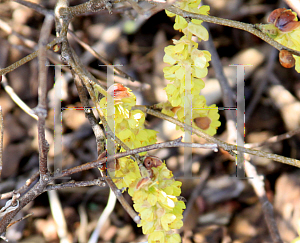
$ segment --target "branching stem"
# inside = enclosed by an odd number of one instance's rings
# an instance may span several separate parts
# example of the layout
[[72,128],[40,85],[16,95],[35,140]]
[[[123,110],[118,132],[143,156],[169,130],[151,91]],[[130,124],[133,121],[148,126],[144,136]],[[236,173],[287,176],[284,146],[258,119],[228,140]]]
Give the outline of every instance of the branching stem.
[[254,25],[232,20],[225,19],[207,15],[197,14],[182,10],[178,8],[173,6],[170,6],[165,9],[175,14],[179,15],[185,18],[189,18],[202,20],[206,22],[227,26],[246,31],[258,37],[271,45],[280,51],[281,50],[286,50],[290,52],[295,55],[300,56],[300,52],[296,50],[292,49],[289,48],[281,44],[274,40],[264,33],[254,27]]

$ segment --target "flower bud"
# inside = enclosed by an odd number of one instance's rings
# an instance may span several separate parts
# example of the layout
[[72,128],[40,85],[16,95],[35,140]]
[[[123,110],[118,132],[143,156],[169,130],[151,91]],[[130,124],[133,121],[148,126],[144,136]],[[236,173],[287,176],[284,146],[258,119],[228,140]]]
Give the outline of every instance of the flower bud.
[[280,8],[275,10],[269,15],[267,22],[274,24],[280,31],[285,32],[289,32],[293,30],[294,30],[300,26],[300,22],[297,21],[297,17],[296,16],[291,10],[287,10],[284,8]]
[[161,165],[162,165],[162,161],[158,158],[154,156],[147,156],[144,160],[144,165],[147,169],[148,170],[152,168],[153,167],[157,167]]
[[273,23],[273,25],[282,12],[286,10],[285,8],[277,8],[279,9],[274,9],[276,10],[272,11],[267,20],[268,23]]
[[281,50],[279,54],[279,60],[282,66],[286,68],[290,68],[294,67],[295,63],[295,60],[293,56],[289,51],[285,50]]
[[125,87],[122,84],[116,83],[114,84],[108,88],[107,92],[113,97],[114,97],[114,99],[119,101],[123,99],[124,98],[128,98],[132,96],[132,94],[130,94],[129,89]]
[[287,11],[282,12],[280,16],[277,19],[275,23],[275,26],[280,30],[283,32],[288,32],[293,30],[300,26],[300,22],[296,21],[297,19],[294,13],[290,10],[285,10]]

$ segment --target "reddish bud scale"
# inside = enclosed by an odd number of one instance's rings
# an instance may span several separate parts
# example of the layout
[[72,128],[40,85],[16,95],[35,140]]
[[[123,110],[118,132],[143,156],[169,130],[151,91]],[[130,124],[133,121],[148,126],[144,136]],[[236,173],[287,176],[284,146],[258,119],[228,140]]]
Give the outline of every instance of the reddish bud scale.
[[131,95],[128,90],[128,88],[124,87],[122,84],[116,83],[114,84],[108,88],[107,92],[117,100],[120,100],[124,98],[128,98],[132,96]]
[[271,23],[275,23],[276,19],[279,17],[282,12],[286,10],[285,8],[279,8],[277,9],[276,9],[273,11],[271,13],[268,17],[267,22]]

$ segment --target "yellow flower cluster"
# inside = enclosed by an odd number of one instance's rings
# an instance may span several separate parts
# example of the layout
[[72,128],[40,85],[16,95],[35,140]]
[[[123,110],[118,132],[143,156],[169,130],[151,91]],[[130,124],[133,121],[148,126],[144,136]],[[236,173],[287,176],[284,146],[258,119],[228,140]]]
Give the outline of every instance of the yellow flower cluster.
[[[141,221],[140,227],[142,227],[144,234],[149,234],[148,243],[172,243],[181,242],[180,235],[173,232],[172,229],[178,229],[182,227],[182,215],[185,204],[177,199],[181,192],[181,183],[172,179],[172,172],[167,169],[166,165],[158,159],[154,159],[153,165],[151,162],[149,155],[144,162],[148,161],[147,170],[145,166],[140,166],[128,156],[117,160],[116,168],[113,181],[119,189],[124,188],[128,188],[128,193],[132,196],[135,210],[140,213]],[[130,110],[135,104],[136,99],[133,93],[128,89],[118,84],[107,94],[114,95],[115,100],[114,107],[115,110],[114,127],[110,129],[131,149],[152,144],[156,142],[156,131],[144,128],[145,114],[139,110]],[[107,116],[107,101],[104,97],[100,102],[100,107],[103,111],[105,116]],[[140,155],[146,154],[142,152]]]
[[[167,94],[169,103],[164,104],[162,112],[170,116],[174,116],[176,114],[178,119],[183,122],[185,119],[185,115],[186,89],[185,80],[190,74],[191,86],[191,96],[192,120],[192,125],[199,128],[203,131],[211,136],[215,134],[217,129],[221,124],[218,120],[219,120],[218,108],[215,105],[207,106],[205,97],[199,94],[205,85],[202,79],[207,75],[209,63],[208,63],[211,59],[211,54],[207,51],[198,50],[198,43],[192,40],[193,35],[197,36],[199,40],[208,40],[208,32],[201,24],[201,20],[192,19],[189,23],[182,17],[166,11],[168,16],[172,17],[176,15],[174,29],[182,31],[185,35],[179,40],[173,40],[174,45],[166,46],[165,51],[164,61],[172,66],[164,67],[164,77],[171,82],[165,89]],[[201,0],[196,1],[179,1],[175,3],[180,6],[178,7],[184,10],[195,13],[203,14],[207,15],[209,11],[209,6],[203,6],[199,7]]]
[[[157,132],[153,130],[144,128],[145,115],[142,111],[138,110],[130,110],[136,103],[136,98],[134,95],[129,89],[122,86],[129,93],[129,97],[123,98],[118,102],[115,102],[114,106],[115,112],[114,118],[115,124],[111,129],[115,134],[119,138],[131,149],[152,144],[156,142],[156,136]],[[107,115],[107,103],[106,98],[102,98],[100,102],[100,106],[103,110],[106,117]],[[120,84],[117,85],[120,86]]]
[[[130,149],[132,149],[152,144],[156,142],[156,136],[157,132],[153,130],[144,128],[145,115],[142,111],[138,110],[130,110],[136,103],[136,97],[128,88],[124,87],[119,84],[115,84],[115,90],[112,94],[116,94],[118,90],[122,90],[120,92],[121,94],[125,92],[128,94],[125,98],[121,98],[114,103],[115,114],[114,115],[114,127],[110,128],[120,140],[124,142]],[[114,177],[121,178],[123,179],[116,179],[115,182],[118,188],[129,187],[131,183],[140,178],[139,169],[135,161],[129,158],[125,157],[118,160],[117,170],[115,172]],[[105,116],[107,116],[107,101],[105,97],[101,99],[100,104],[99,104],[103,111]],[[145,154],[144,152],[139,155]]]
[[172,229],[179,229],[183,226],[182,217],[183,209],[185,209],[185,204],[177,199],[181,192],[180,185],[181,187],[181,182],[173,180],[172,172],[168,170],[164,163],[157,167],[152,167],[152,178],[143,179],[143,181],[135,182],[135,190],[129,190],[129,194],[132,195],[135,210],[139,212],[141,217],[141,225],[144,234],[149,234],[148,241],[150,243],[174,243],[181,242],[180,234],[175,234]]

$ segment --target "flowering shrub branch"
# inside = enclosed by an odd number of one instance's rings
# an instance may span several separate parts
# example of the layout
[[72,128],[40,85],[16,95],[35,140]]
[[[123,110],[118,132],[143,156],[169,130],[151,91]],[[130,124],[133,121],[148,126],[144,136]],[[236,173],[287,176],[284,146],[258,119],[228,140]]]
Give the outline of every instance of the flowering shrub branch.
[[[199,40],[208,40],[208,32],[202,25],[202,21],[225,25],[245,30],[259,37],[279,50],[296,55],[296,69],[299,73],[299,28],[287,33],[282,33],[287,30],[285,25],[278,23],[279,15],[275,17],[270,27],[273,31],[275,26],[280,32],[270,32],[267,26],[255,28],[251,25],[229,20],[208,16],[209,6],[198,7],[201,1],[177,1],[174,6],[166,6],[168,16],[176,16],[174,29],[182,31],[184,35],[180,40],[174,40],[172,45],[165,48],[164,61],[170,65],[164,69],[165,78],[170,81],[165,90],[169,102],[155,105],[161,112],[150,109],[144,106],[136,106],[136,97],[129,89],[119,84],[115,84],[106,91],[88,71],[69,44],[67,38],[68,26],[74,16],[97,12],[104,8],[111,10],[111,2],[103,0],[92,0],[80,5],[69,7],[67,0],[59,0],[55,10],[55,18],[57,37],[45,47],[51,28],[52,12],[23,0],[17,1],[33,8],[46,15],[44,27],[45,36],[41,35],[40,40],[39,50],[22,59],[6,68],[0,70],[0,76],[9,72],[40,55],[40,77],[41,85],[40,100],[37,112],[39,117],[40,153],[40,172],[32,176],[31,180],[23,187],[18,192],[26,192],[20,199],[16,199],[18,204],[9,210],[4,210],[0,226],[0,236],[5,233],[7,227],[15,215],[25,206],[39,195],[47,190],[94,185],[100,185],[100,180],[89,182],[70,182],[58,185],[50,185],[55,179],[93,168],[99,168],[101,175],[109,186],[114,192],[125,209],[147,236],[150,243],[181,242],[180,235],[173,231],[182,227],[182,214],[186,204],[177,198],[181,193],[181,182],[174,180],[173,175],[164,162],[158,158],[147,155],[146,151],[166,147],[204,147],[215,150],[217,146],[233,154],[239,151],[272,159],[279,162],[289,164],[300,168],[300,161],[293,159],[247,148],[242,148],[223,142],[213,137],[220,125],[217,105],[207,106],[205,97],[198,95],[204,87],[203,79],[207,74],[207,69],[211,56],[209,52],[199,50],[195,37]],[[80,84],[86,88],[95,106],[101,121],[106,129],[106,134],[115,131],[114,143],[120,145],[121,149],[112,157],[106,155],[104,142],[109,136],[105,139],[104,134],[96,133],[101,129],[92,113],[89,120],[94,129],[97,140],[99,158],[94,161],[63,171],[58,175],[53,175],[47,171],[47,157],[48,147],[44,137],[45,127],[46,89],[44,80],[48,71],[45,67],[46,51],[58,43],[62,45],[62,58],[71,67],[82,103],[88,106],[87,97],[81,96]],[[203,145],[181,142],[181,138],[167,143],[156,144],[156,131],[144,128],[145,114],[153,115],[176,124],[178,128],[188,130],[204,138],[213,145]],[[107,100],[109,96],[114,97],[114,127],[109,127],[107,120],[108,113]],[[139,214],[134,211],[121,194],[120,188],[126,188],[134,203],[133,207]],[[187,101],[190,105],[192,121],[190,126],[183,123],[188,114],[185,108]],[[292,25],[297,27],[297,16],[292,16]],[[1,199],[15,196],[13,192],[5,195],[1,195]],[[115,161],[115,168],[111,168],[109,161]],[[38,182],[28,189],[40,175]],[[105,175],[106,170],[113,178]],[[187,80],[192,83],[188,89]],[[191,98],[186,100],[187,95]]]
[[217,17],[200,14],[197,14],[186,11],[173,6],[169,6],[171,7],[165,8],[169,11],[184,18],[190,18],[202,20],[206,22],[211,23],[227,26],[246,31],[260,38],[274,47],[279,50],[286,50],[295,55],[300,56],[300,51],[295,50],[283,45],[280,43],[274,40],[266,34],[255,27],[254,25],[226,19],[219,18]]

